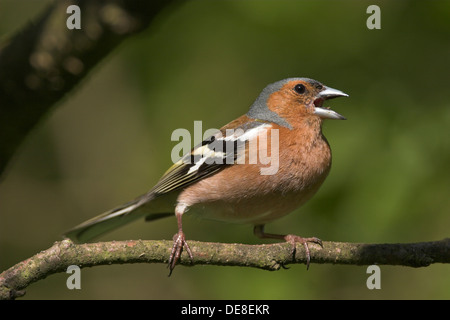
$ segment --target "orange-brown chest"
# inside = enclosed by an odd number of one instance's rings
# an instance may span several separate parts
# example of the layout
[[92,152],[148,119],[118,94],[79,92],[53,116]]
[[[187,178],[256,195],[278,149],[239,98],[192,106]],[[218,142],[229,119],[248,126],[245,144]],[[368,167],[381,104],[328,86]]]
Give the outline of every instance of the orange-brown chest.
[[[331,166],[331,150],[326,140],[321,133],[320,123],[305,123],[301,125],[297,125],[292,129],[276,126],[267,129],[267,133],[261,133],[259,141],[264,136],[263,143],[258,144],[258,151],[264,154],[272,162],[264,164],[259,161],[255,164],[249,163],[249,155],[247,151],[245,163],[232,165],[214,175],[200,181],[184,190],[178,200],[192,207],[206,218],[228,221],[258,223],[270,221],[289,213],[309,200],[319,188],[327,176]],[[273,174],[262,174],[262,169],[278,166]],[[278,141],[272,138],[273,130],[277,130]]]

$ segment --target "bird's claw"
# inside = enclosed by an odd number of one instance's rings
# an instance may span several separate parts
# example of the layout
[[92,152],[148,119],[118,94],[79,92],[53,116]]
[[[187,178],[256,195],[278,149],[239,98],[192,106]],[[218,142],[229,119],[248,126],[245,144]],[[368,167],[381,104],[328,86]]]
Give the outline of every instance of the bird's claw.
[[189,246],[188,245],[186,241],[184,233],[180,230],[178,233],[174,235],[173,240],[173,245],[171,253],[169,259],[168,264],[169,272],[169,276],[171,275],[174,268],[181,255],[181,253],[183,249],[183,247],[185,248],[192,262],[193,258],[193,256]]
[[322,239],[321,241],[320,239],[315,237],[305,238],[295,235],[287,235],[284,237],[287,243],[288,242],[293,245],[292,246],[292,254],[295,255],[296,245],[296,243],[300,243],[304,245],[305,250],[306,254],[306,263],[307,269],[308,271],[309,267],[311,259],[310,252],[308,244],[308,242],[315,243],[323,247]]

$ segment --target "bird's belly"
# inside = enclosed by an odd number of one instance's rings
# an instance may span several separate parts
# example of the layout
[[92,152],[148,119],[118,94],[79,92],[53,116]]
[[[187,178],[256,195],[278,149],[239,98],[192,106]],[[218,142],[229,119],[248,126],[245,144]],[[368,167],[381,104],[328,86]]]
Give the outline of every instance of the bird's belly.
[[189,212],[201,218],[232,223],[247,224],[264,224],[284,216],[288,214],[305,203],[312,195],[303,194],[290,194],[286,195],[276,194],[270,194],[263,197],[257,197],[250,199],[246,199],[236,202],[229,202],[221,200],[196,204],[190,207]]
[[202,218],[238,223],[265,224],[288,214],[307,202],[318,190],[328,174],[331,163],[330,151],[326,142],[322,141],[310,150],[297,153],[297,157],[289,157],[285,152],[280,154],[280,166],[278,172],[272,175],[260,175],[260,165],[242,165],[236,164],[198,182],[188,187],[180,193],[177,202],[185,205],[193,213]]

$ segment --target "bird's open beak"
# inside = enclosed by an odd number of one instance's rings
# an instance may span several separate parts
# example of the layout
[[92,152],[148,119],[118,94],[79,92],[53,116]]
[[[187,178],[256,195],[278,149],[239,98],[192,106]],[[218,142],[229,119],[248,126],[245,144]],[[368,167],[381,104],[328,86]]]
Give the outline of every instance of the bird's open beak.
[[314,102],[315,108],[314,114],[315,114],[324,119],[329,119],[346,120],[346,118],[338,113],[332,110],[328,107],[323,107],[323,102],[326,100],[335,98],[340,97],[348,97],[348,95],[339,90],[331,88],[324,86],[324,90],[320,91]]

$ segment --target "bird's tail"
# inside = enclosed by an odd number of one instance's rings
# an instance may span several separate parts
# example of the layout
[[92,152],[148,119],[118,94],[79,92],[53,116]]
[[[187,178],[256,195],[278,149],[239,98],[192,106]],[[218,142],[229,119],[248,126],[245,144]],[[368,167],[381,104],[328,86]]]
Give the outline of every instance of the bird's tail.
[[146,220],[154,220],[171,215],[174,213],[151,212],[154,210],[149,210],[148,206],[143,206],[149,203],[156,197],[153,195],[146,194],[121,206],[86,221],[66,232],[63,236],[78,242],[85,242],[89,240],[126,224],[142,217],[146,217]]

